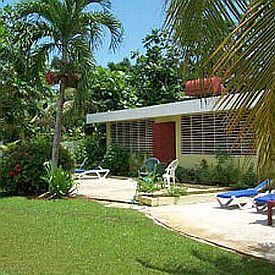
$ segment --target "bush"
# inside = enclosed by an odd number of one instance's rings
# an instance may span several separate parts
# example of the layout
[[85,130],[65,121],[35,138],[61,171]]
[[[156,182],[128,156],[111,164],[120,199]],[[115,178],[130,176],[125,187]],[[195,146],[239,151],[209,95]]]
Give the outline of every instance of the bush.
[[98,164],[103,160],[104,155],[106,151],[106,142],[104,137],[100,134],[93,134],[95,135],[87,136],[85,139],[81,140],[79,144],[74,151],[75,158],[78,163],[82,163],[85,158],[87,158],[87,160],[85,163],[84,167],[89,169],[96,166]]
[[[43,164],[51,159],[52,146],[49,138],[41,137],[36,140],[10,144],[5,147],[3,151],[3,156],[0,161],[0,187],[2,191],[7,192],[12,195],[35,195],[43,193],[48,190],[48,184],[40,178],[45,172]],[[71,171],[73,168],[73,160],[68,151],[61,146],[60,151],[59,164],[67,171]]]
[[178,197],[187,195],[187,187],[175,186],[171,186],[169,190],[168,188],[168,195],[174,197]]
[[194,173],[195,181],[199,183],[211,183],[213,180],[213,167],[209,166],[206,160],[204,159],[203,158],[200,162],[200,164],[195,166]]
[[104,158],[104,165],[110,169],[110,173],[114,175],[119,175],[128,176],[129,172],[129,152],[122,146],[118,144],[110,144],[108,147],[107,151]]
[[191,182],[192,180],[190,175],[190,171],[188,169],[181,166],[178,166],[177,170],[176,171],[176,177],[178,180],[178,181],[183,183],[186,182]]
[[138,171],[142,166],[144,162],[144,160],[148,158],[148,155],[146,154],[135,153],[131,153],[129,157],[129,175],[135,177],[139,176],[138,175]]
[[216,158],[216,164],[213,166],[212,171],[212,182],[218,184],[222,186],[228,186],[231,184],[238,182],[238,181],[241,177],[241,172],[239,168],[234,164],[233,159],[225,152],[221,151],[217,153]]

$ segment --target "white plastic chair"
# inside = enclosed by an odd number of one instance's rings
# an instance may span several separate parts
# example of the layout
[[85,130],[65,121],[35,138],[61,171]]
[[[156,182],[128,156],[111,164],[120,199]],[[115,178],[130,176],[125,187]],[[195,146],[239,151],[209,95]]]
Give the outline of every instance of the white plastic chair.
[[170,188],[171,182],[171,180],[174,185],[176,180],[175,173],[175,172],[177,168],[179,163],[178,159],[176,159],[172,161],[165,170],[166,171],[163,175],[164,182],[164,186]]

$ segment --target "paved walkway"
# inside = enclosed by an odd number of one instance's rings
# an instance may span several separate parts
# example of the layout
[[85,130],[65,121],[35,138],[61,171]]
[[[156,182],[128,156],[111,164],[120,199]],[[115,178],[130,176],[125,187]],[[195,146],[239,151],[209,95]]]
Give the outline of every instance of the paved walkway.
[[137,182],[131,179],[121,179],[109,178],[102,180],[95,179],[87,176],[78,181],[79,185],[77,194],[87,197],[95,199],[104,200],[108,200],[116,202],[124,202],[131,203],[136,191]]
[[[215,194],[204,195],[204,196],[197,195],[188,196],[185,204],[181,205],[177,205],[153,207],[145,207],[142,211],[156,220],[173,229],[192,236],[235,250],[252,255],[265,258],[275,262],[275,226],[266,226],[267,215],[257,213],[255,209],[249,209],[245,210],[233,209],[229,210],[225,209],[221,209],[215,199]],[[108,200],[112,201],[108,206],[117,206],[116,202],[131,202],[135,194],[136,186],[136,182],[130,179],[124,180],[113,179],[109,178],[103,181],[85,178],[80,181],[78,194],[95,199]],[[129,203],[128,207],[132,207]]]

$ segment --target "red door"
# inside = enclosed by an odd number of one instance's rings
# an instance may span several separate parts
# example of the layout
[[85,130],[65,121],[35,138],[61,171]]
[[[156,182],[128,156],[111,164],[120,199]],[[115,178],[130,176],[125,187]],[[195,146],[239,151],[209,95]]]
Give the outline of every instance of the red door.
[[167,163],[176,158],[175,137],[175,123],[173,122],[168,122],[164,123],[155,123],[153,126],[153,155],[158,158],[161,162],[165,162]]

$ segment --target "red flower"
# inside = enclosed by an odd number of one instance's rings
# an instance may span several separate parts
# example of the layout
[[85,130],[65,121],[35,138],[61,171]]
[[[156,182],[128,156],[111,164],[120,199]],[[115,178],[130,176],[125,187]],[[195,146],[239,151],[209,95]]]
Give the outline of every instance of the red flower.
[[21,168],[19,164],[16,164],[15,168],[17,173],[20,173],[21,172]]
[[12,177],[13,177],[17,175],[17,173],[13,171],[11,171],[7,174]]

